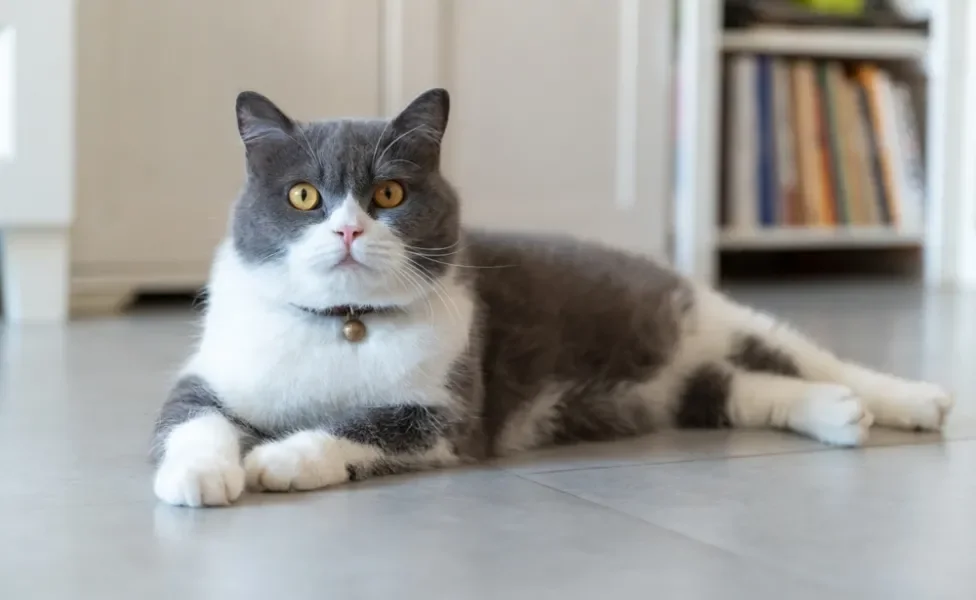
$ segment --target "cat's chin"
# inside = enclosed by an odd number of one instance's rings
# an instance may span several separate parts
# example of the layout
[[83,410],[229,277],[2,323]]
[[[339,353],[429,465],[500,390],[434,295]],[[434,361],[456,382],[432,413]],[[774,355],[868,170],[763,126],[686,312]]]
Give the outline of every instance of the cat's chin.
[[368,269],[368,267],[357,260],[350,255],[347,255],[334,265],[333,269],[354,269],[359,268]]
[[357,261],[336,265],[326,271],[312,272],[305,269],[298,269],[291,272],[288,277],[287,294],[289,302],[313,306],[365,305],[378,306],[409,306],[419,301],[432,292],[428,286],[404,277],[398,277],[383,269],[377,269]]
[[[225,245],[218,254],[211,287],[236,297],[260,297],[270,304],[321,307],[350,305],[395,306],[403,307],[426,302],[425,298],[434,293],[430,284],[416,276],[396,275],[392,269],[358,262],[354,265],[313,265],[292,259],[282,262],[253,265],[245,263],[230,245]],[[443,275],[438,284],[443,285]]]

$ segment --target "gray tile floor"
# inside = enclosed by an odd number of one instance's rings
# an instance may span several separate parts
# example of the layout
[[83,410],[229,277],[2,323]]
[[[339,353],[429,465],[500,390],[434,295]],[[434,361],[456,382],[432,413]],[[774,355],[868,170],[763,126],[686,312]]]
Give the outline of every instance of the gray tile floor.
[[286,598],[512,599],[641,598],[835,598],[976,599],[976,313],[976,297],[925,293],[899,285],[847,286],[745,288],[735,295],[786,317],[847,356],[900,373],[941,382],[957,391],[958,406],[944,437],[876,431],[868,449],[830,450],[798,437],[771,432],[669,432],[630,442],[547,452],[473,469],[389,478],[322,492],[253,496],[228,509],[194,510],[159,506],[153,499],[145,451],[151,422],[171,374],[185,354],[193,329],[189,311],[141,313],[123,319],[78,322],[67,328],[6,329],[0,336],[0,599],[235,599],[279,595]]

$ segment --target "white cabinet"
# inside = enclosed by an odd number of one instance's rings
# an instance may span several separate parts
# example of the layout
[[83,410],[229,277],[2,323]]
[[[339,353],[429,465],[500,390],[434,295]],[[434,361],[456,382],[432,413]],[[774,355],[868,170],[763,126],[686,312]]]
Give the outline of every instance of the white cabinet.
[[67,311],[68,242],[67,227],[72,217],[75,157],[74,128],[74,2],[70,0],[0,0],[0,247],[4,313],[13,321],[46,321],[63,319]]
[[167,0],[85,0],[77,4],[77,120],[74,220],[71,230],[70,289],[74,309],[104,311],[121,305],[137,291],[194,290],[205,283],[213,249],[225,232],[228,209],[242,183],[243,165],[233,109],[235,94],[244,89],[261,90],[298,118],[392,114],[419,92],[431,86],[446,86],[452,93],[452,117],[446,142],[445,169],[462,193],[468,224],[512,229],[565,232],[649,254],[664,255],[669,221],[672,3],[623,0],[292,0],[284,4],[258,0]]
[[[670,198],[671,3],[634,0],[400,0],[386,16],[396,58],[386,76],[398,86],[400,101],[426,87],[440,84],[450,89],[453,98],[445,167],[463,196],[466,223],[510,229],[563,232],[654,255],[665,255]],[[418,62],[433,68],[416,69]]]
[[75,309],[104,310],[125,301],[134,291],[193,290],[205,282],[213,249],[225,232],[228,209],[243,180],[243,159],[236,128],[234,103],[237,92],[251,88],[265,93],[294,116],[307,118],[346,115],[376,115],[380,110],[380,0],[291,0],[285,4],[254,0],[172,0],[148,3],[139,0],[89,0],[79,3],[78,88],[78,163],[76,219],[72,231],[72,301]]

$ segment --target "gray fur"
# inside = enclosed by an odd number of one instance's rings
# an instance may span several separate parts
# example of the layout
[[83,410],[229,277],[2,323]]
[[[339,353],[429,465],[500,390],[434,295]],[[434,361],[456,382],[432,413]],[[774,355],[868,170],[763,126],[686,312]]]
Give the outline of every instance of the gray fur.
[[731,424],[727,411],[727,403],[729,398],[731,375],[728,370],[714,364],[703,364],[685,378],[678,396],[678,402],[675,421],[678,426],[690,428],[716,428],[727,427]]
[[187,376],[179,379],[171,391],[156,420],[151,448],[151,457],[154,462],[161,460],[166,437],[172,428],[192,418],[211,412],[222,414],[238,427],[242,435],[242,447],[248,448],[258,441],[267,438],[266,434],[258,430],[252,425],[240,419],[226,410],[213,390],[203,379],[197,376]]
[[567,239],[473,233],[467,237],[469,264],[479,267],[476,286],[485,307],[483,322],[485,387],[488,400],[483,411],[484,426],[489,439],[497,436],[515,411],[534,399],[548,382],[566,382],[570,387],[560,404],[555,441],[611,439],[650,431],[649,417],[639,411],[622,415],[608,397],[620,384],[636,384],[653,378],[669,361],[678,341],[680,320],[689,306],[690,290],[678,276],[645,259]]
[[768,345],[762,339],[755,335],[742,335],[733,343],[733,350],[729,357],[731,363],[741,368],[749,371],[764,372],[792,377],[800,377],[800,371],[794,360],[784,352]]
[[459,421],[454,414],[441,407],[428,407],[417,405],[365,408],[359,415],[342,420],[329,429],[331,434],[365,445],[373,445],[382,451],[388,459],[365,465],[351,464],[347,466],[352,480],[360,479],[381,474],[390,474],[414,467],[410,462],[402,459],[429,450],[442,439],[455,437],[453,430]]

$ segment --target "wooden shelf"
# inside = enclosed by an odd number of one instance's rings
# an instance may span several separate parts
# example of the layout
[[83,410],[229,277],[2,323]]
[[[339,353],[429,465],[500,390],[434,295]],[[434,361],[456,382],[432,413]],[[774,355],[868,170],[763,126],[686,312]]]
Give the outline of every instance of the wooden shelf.
[[726,230],[719,234],[718,245],[720,249],[728,251],[796,250],[917,247],[923,244],[922,232],[900,230],[884,227],[846,227],[844,228],[777,228],[746,230]]
[[763,27],[754,29],[725,31],[722,36],[722,49],[727,52],[747,52],[769,54],[870,59],[924,59],[928,51],[928,38],[924,32],[894,29],[816,28]]

